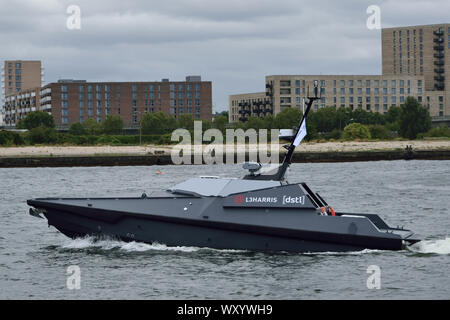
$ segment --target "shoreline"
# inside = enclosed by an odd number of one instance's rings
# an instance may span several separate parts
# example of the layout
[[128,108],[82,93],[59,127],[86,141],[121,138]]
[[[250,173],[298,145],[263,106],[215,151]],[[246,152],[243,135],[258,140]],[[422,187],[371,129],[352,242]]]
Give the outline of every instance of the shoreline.
[[[163,145],[159,146],[151,145],[144,146],[93,146],[85,147],[73,146],[12,147],[0,148],[0,168],[29,167],[67,167],[90,166],[131,166],[172,165],[171,152],[172,146]],[[313,162],[344,162],[367,161],[396,160],[450,160],[450,140],[416,140],[412,141],[341,142],[307,143],[301,144],[294,154],[292,163]],[[245,157],[245,161],[249,161],[249,152],[257,151],[257,145],[249,145]],[[280,144],[280,162],[286,150]],[[192,152],[191,163],[194,163],[193,159],[195,154]],[[222,162],[227,163],[225,153]],[[237,153],[233,162],[237,164]],[[413,149],[406,149],[409,145]],[[243,155],[243,151],[239,155]]]

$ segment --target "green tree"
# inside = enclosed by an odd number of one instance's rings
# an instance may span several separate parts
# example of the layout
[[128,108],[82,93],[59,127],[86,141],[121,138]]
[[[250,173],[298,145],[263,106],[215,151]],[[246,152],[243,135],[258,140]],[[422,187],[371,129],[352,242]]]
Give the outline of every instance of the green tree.
[[416,99],[412,97],[408,97],[405,102],[405,103],[401,105],[401,112],[399,118],[399,132],[401,136],[407,138],[411,139],[415,139],[419,133],[423,133],[428,131],[431,127],[431,118],[427,109],[423,108]]
[[392,137],[390,130],[387,128],[385,126],[376,124],[377,125],[370,125],[368,126],[370,133],[372,139],[376,139],[387,140],[391,139]]
[[92,118],[88,118],[90,119],[85,120],[82,124],[84,128],[86,133],[90,135],[98,135],[102,133],[102,125]]
[[202,130],[205,131],[211,128],[212,128],[212,122],[208,120],[203,120],[205,119],[201,120],[202,122]]
[[391,123],[398,122],[400,117],[401,111],[401,107],[393,106],[389,108],[389,109],[385,115],[385,119],[387,123]]
[[307,122],[314,124],[314,125],[319,132],[330,132],[334,129],[338,128],[337,121],[338,123],[336,107],[331,106],[330,107],[322,108],[316,111],[310,113],[308,117]]
[[302,115],[301,111],[297,109],[293,108],[286,108],[276,115],[274,123],[276,125],[273,127],[280,129],[290,129],[299,125]]
[[25,118],[20,120],[18,123],[17,128],[20,129],[26,129],[30,130],[37,127],[44,126],[50,128],[54,128],[55,126],[54,120],[53,118],[49,113],[40,111],[36,111],[29,113]]
[[225,134],[225,130],[228,124],[228,117],[224,115],[220,115],[215,117],[212,124],[213,128],[215,128],[219,130],[224,134]]
[[450,128],[448,127],[444,124],[443,124],[438,127],[431,128],[425,135],[427,137],[449,137],[450,139]]
[[53,129],[42,125],[36,128],[31,129],[28,133],[28,139],[30,143],[31,144],[54,143],[57,141],[58,137],[57,131]]
[[189,130],[193,130],[194,128],[194,120],[192,116],[193,115],[187,114],[181,114],[183,115],[179,115],[177,121],[177,127],[179,128],[183,128]]
[[122,118],[116,115],[108,115],[102,125],[103,129],[104,134],[122,134],[124,125]]
[[251,128],[256,130],[263,129],[265,126],[264,120],[262,118],[254,116],[251,116],[245,124],[246,125],[246,129],[250,129]]
[[69,129],[69,133],[73,135],[85,135],[86,133],[86,131],[82,124],[78,122],[76,122],[72,124]]
[[263,128],[268,129],[273,129],[275,125],[274,122],[274,116],[273,118],[272,114],[267,114],[263,119]]
[[146,113],[142,118],[142,132],[145,134],[163,134],[172,132],[177,126],[177,122],[175,118],[171,116],[167,116],[161,112],[156,113]]
[[1,130],[0,131],[0,144],[1,146],[20,145],[24,144],[24,140],[22,135],[18,133],[9,131]]
[[346,140],[363,139],[370,139],[371,137],[370,132],[367,126],[364,125],[359,123],[351,123],[345,127],[343,132],[342,134],[342,138]]

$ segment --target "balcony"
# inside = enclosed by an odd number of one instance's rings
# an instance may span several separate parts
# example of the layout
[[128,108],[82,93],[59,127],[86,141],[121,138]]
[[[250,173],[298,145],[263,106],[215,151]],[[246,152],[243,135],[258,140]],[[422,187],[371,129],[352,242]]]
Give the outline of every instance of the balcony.
[[433,31],[433,34],[437,36],[443,36],[443,30],[435,30],[437,31]]
[[438,43],[443,43],[443,38],[435,38],[434,37],[433,42]]
[[440,91],[444,91],[445,87],[443,83],[437,83],[434,85],[434,89]]
[[435,73],[442,74],[446,71],[445,70],[444,68],[435,68],[434,71]]
[[241,117],[240,116],[239,121],[244,122],[245,122],[249,119],[245,117]]
[[434,61],[434,65],[439,66],[443,66],[444,64],[444,60],[440,60],[438,61]]
[[444,58],[444,54],[440,53],[438,54],[434,54],[434,57],[437,58],[441,59]]
[[434,76],[434,80],[441,82],[443,82],[445,79],[445,77],[443,76]]
[[435,45],[437,46],[433,46],[433,49],[437,51],[443,51],[444,50],[444,46],[442,45]]

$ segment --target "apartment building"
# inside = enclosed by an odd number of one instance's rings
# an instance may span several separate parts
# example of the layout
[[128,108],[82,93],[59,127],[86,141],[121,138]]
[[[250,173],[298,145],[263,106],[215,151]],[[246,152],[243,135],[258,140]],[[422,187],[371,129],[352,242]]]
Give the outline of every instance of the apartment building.
[[250,115],[261,117],[265,117],[266,115],[273,114],[272,100],[267,96],[266,97],[266,92],[261,92],[257,93],[253,93],[232,95],[229,96],[229,121],[231,122],[246,121]]
[[35,88],[27,89],[15,94],[9,95],[5,98],[4,107],[4,123],[8,126],[15,125],[29,113],[35,111],[40,110],[39,100],[40,98],[40,87]]
[[424,77],[426,91],[428,96],[432,99],[437,101],[437,111],[430,114],[435,118],[450,117],[450,24],[435,24],[431,25],[424,25],[393,28],[387,28],[382,30],[382,69],[383,75],[418,75]]
[[446,24],[382,29],[382,75],[276,75],[266,76],[265,86],[266,90],[265,95],[258,93],[229,95],[229,122],[245,121],[251,116],[263,117],[266,115],[256,103],[260,100],[265,100],[264,109],[272,110],[271,114],[275,115],[286,108],[301,108],[303,98],[308,97],[308,87],[312,89],[314,80],[318,80],[321,88],[322,98],[313,105],[315,110],[328,106],[359,108],[369,111],[384,113],[392,106],[400,106],[409,95],[415,97],[423,106],[427,108],[434,119],[444,119],[450,116],[450,63],[449,59],[450,41],[450,25]]
[[[1,90],[0,107],[2,115],[0,117],[0,126],[6,114],[4,108],[6,101],[6,97],[11,96],[21,96],[20,93],[25,92],[29,94],[36,88],[40,87],[43,80],[43,70],[41,65],[41,61],[19,60],[6,60],[2,66],[1,75],[2,83]],[[31,89],[31,92],[27,91]]]
[[13,95],[9,98],[12,102],[8,104],[8,117],[5,125],[12,126],[34,109],[49,112],[54,118],[56,126],[67,127],[76,122],[82,122],[90,118],[92,118],[101,123],[108,115],[118,115],[123,119],[126,126],[138,125],[143,115],[148,112],[160,112],[177,117],[183,114],[190,114],[195,119],[212,120],[212,83],[208,81],[202,81],[200,76],[188,76],[185,81],[172,81],[168,79],[152,82],[88,82],[84,80],[59,80],[58,82],[50,83],[39,89],[35,107],[25,108],[19,112],[17,101],[21,101],[22,94]]

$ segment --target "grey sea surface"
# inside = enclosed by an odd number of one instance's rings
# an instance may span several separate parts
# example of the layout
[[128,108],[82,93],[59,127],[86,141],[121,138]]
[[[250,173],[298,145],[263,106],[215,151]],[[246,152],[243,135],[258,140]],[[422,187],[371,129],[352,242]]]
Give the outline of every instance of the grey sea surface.
[[[313,254],[271,253],[187,247],[168,247],[162,244],[127,243],[115,240],[98,240],[91,238],[69,239],[52,227],[48,229],[46,220],[29,216],[26,200],[39,197],[85,197],[140,196],[142,192],[151,193],[171,186],[193,176],[212,175],[227,177],[242,177],[245,173],[240,165],[121,167],[30,168],[0,169],[0,299],[450,299],[450,209],[450,161],[380,161],[372,162],[292,164],[288,176],[289,182],[307,182],[312,189],[319,192],[336,211],[377,213],[392,226],[404,226],[415,231],[423,241],[405,250],[396,252],[375,250],[365,250],[361,252]],[[80,289],[70,290],[67,285],[71,274],[66,272],[69,266],[78,266],[80,271]],[[369,289],[367,283],[372,274],[373,266],[380,269],[380,289]]]

